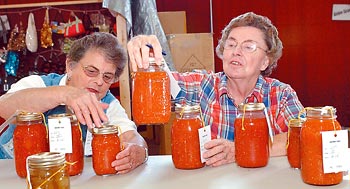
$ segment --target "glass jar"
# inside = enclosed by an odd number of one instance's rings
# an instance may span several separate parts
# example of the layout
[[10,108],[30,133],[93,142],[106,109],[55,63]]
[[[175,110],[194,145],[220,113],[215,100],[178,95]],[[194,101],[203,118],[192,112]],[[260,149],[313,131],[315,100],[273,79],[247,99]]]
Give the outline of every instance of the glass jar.
[[69,118],[70,120],[71,125],[72,143],[72,153],[66,153],[65,156],[67,163],[68,161],[67,167],[69,175],[72,176],[77,175],[82,173],[84,166],[84,150],[82,138],[82,132],[78,121],[75,115],[64,113],[62,114],[54,114],[49,116],[48,118],[51,119]]
[[336,109],[330,105],[326,107],[317,107],[305,108],[306,114],[306,120],[301,130],[300,141],[301,175],[304,182],[309,184],[316,185],[333,185],[342,182],[343,176],[342,172],[336,173],[324,173],[323,170],[322,140],[321,132],[324,131],[341,130],[341,127],[339,123],[336,119]]
[[195,169],[203,167],[205,165],[201,161],[200,147],[198,130],[204,126],[200,114],[200,105],[186,105],[182,106],[178,104],[175,109],[176,113],[176,117],[173,123],[171,130],[171,140],[172,160],[175,167],[179,169]]
[[120,142],[118,135],[118,127],[113,125],[105,125],[102,127],[97,128],[97,127],[93,128],[92,133],[93,131],[92,146],[92,154],[93,168],[97,176],[98,175],[107,175],[114,174],[117,172],[114,167],[111,166],[111,164],[115,159],[116,161],[116,155],[121,151]]
[[65,154],[56,152],[43,152],[45,153],[40,153],[32,155],[28,157],[28,178],[27,176],[28,189],[35,189],[39,188],[52,189],[70,189],[70,180],[68,171],[65,167]]
[[300,119],[291,119],[289,122],[288,144],[287,149],[287,155],[288,161],[291,167],[293,168],[300,169],[300,133],[302,125],[304,121]]
[[156,64],[154,58],[149,58],[149,65],[148,69],[139,69],[135,74],[133,78],[132,108],[132,114],[134,122],[138,125],[154,125],[167,123],[169,121],[171,114],[171,103],[170,84],[170,80],[168,74],[163,70],[165,63],[163,60],[163,64],[159,66]]
[[43,115],[40,113],[22,112],[17,115],[16,120],[16,127],[13,134],[14,157],[16,170],[18,176],[23,178],[27,176],[26,167],[26,159],[28,156],[42,152],[48,152],[49,150],[48,134],[47,129],[43,122]]
[[238,166],[252,168],[259,167],[263,167],[267,165],[269,158],[269,141],[268,126],[266,118],[264,112],[265,107],[263,103],[249,103],[245,104],[241,104],[238,106],[239,114],[235,120],[234,125],[235,156],[236,162]]

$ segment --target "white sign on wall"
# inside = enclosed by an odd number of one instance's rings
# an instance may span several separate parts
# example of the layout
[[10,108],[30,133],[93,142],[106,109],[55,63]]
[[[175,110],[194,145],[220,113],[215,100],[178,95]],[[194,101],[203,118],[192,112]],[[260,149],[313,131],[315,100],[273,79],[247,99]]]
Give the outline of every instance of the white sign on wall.
[[350,20],[350,4],[333,4],[332,15],[332,20]]

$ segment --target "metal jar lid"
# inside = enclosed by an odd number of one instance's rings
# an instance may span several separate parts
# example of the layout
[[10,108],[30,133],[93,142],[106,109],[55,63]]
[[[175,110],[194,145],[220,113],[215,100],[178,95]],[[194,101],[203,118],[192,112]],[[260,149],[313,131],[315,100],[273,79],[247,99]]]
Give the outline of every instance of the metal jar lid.
[[62,165],[66,162],[64,153],[54,152],[42,152],[44,153],[40,153],[28,156],[27,160],[29,169],[30,168],[47,168]]
[[175,112],[178,113],[193,113],[200,112],[200,108],[199,104],[195,104],[191,105],[187,104],[183,105],[179,104],[175,104]]
[[78,121],[76,115],[68,113],[62,113],[60,114],[53,114],[49,116],[48,115],[48,119],[58,119],[67,117],[69,118],[71,123],[76,124]]
[[238,109],[241,111],[253,111],[264,110],[265,106],[263,103],[249,103],[243,104],[244,103],[238,105]]
[[289,127],[302,127],[302,126],[305,121],[301,119],[290,119],[289,122]]
[[41,113],[31,112],[21,112],[17,115],[16,120],[19,121],[31,121],[42,120],[43,118]]
[[94,134],[118,134],[119,130],[118,126],[115,125],[105,124],[101,127],[95,127],[90,131]]
[[322,107],[309,107],[305,108],[306,110],[306,117],[323,117],[336,118],[336,108],[335,108],[332,106],[326,106]]

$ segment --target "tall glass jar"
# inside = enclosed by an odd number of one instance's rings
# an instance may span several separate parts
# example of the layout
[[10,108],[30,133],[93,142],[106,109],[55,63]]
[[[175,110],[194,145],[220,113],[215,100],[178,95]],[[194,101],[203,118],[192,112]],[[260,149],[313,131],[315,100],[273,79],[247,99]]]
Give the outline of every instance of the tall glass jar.
[[65,154],[56,152],[43,152],[45,153],[40,153],[29,156],[27,161],[28,173],[27,180],[28,185],[28,189],[35,189],[39,188],[52,189],[70,189],[70,180],[68,171],[65,167]]
[[304,121],[300,119],[291,119],[289,122],[288,144],[287,149],[287,155],[288,161],[291,167],[293,168],[300,169],[300,133],[302,125]]
[[77,175],[82,173],[84,166],[84,150],[82,138],[82,132],[78,121],[75,115],[65,113],[61,114],[55,114],[48,117],[50,119],[70,118],[71,127],[72,141],[72,153],[66,153],[65,156],[67,162],[68,162],[67,166],[69,175],[72,176]]
[[326,131],[341,130],[341,127],[339,123],[336,119],[336,109],[330,105],[326,107],[319,107],[305,108],[306,112],[306,120],[301,130],[300,140],[301,147],[300,151],[301,165],[301,175],[304,182],[309,184],[316,185],[333,185],[342,182],[343,176],[342,172],[336,173],[324,173],[323,170],[322,140],[321,132]]
[[138,125],[154,125],[167,123],[169,121],[171,113],[171,103],[170,84],[170,80],[168,74],[163,70],[165,63],[163,60],[163,64],[159,66],[156,64],[154,58],[149,58],[149,69],[139,69],[135,74],[133,78],[132,108],[132,114],[134,122]]
[[49,152],[48,134],[47,129],[43,122],[43,115],[40,113],[22,112],[17,115],[16,120],[16,127],[13,136],[14,156],[16,171],[18,176],[23,178],[27,176],[26,167],[26,159],[28,156],[42,152]]
[[205,165],[201,161],[200,147],[199,140],[199,135],[198,130],[204,126],[200,115],[200,105],[183,105],[185,106],[178,105],[175,109],[176,113],[176,117],[173,123],[171,131],[171,142],[172,158],[174,166],[179,169],[195,169],[203,167]]
[[92,150],[92,154],[93,168],[97,176],[98,175],[108,175],[117,173],[117,172],[114,167],[111,166],[111,163],[116,159],[116,155],[121,151],[120,142],[118,135],[118,127],[113,125],[104,125],[103,127],[97,128],[98,127],[93,128]]
[[234,123],[234,130],[235,152],[235,157],[237,165],[244,167],[254,168],[255,167],[263,167],[267,165],[269,158],[269,142],[268,126],[266,118],[264,112],[265,107],[263,103],[250,103],[246,104],[242,104],[238,106],[239,114],[236,119]]

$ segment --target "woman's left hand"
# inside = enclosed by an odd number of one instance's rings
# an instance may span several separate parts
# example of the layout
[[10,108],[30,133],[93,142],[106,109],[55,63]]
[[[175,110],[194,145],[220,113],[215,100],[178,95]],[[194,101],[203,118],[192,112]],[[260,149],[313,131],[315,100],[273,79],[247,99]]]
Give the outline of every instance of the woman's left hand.
[[234,142],[224,139],[215,139],[206,143],[204,146],[207,150],[203,155],[203,156],[206,160],[206,165],[211,166],[219,166],[221,165],[235,162],[235,149]]
[[131,171],[140,165],[144,162],[146,157],[146,153],[145,148],[139,145],[132,143],[128,143],[124,142],[123,145],[124,149],[119,152],[116,157],[116,160],[112,162],[112,167],[116,167],[114,168],[116,169],[118,174],[123,174],[127,173]]

